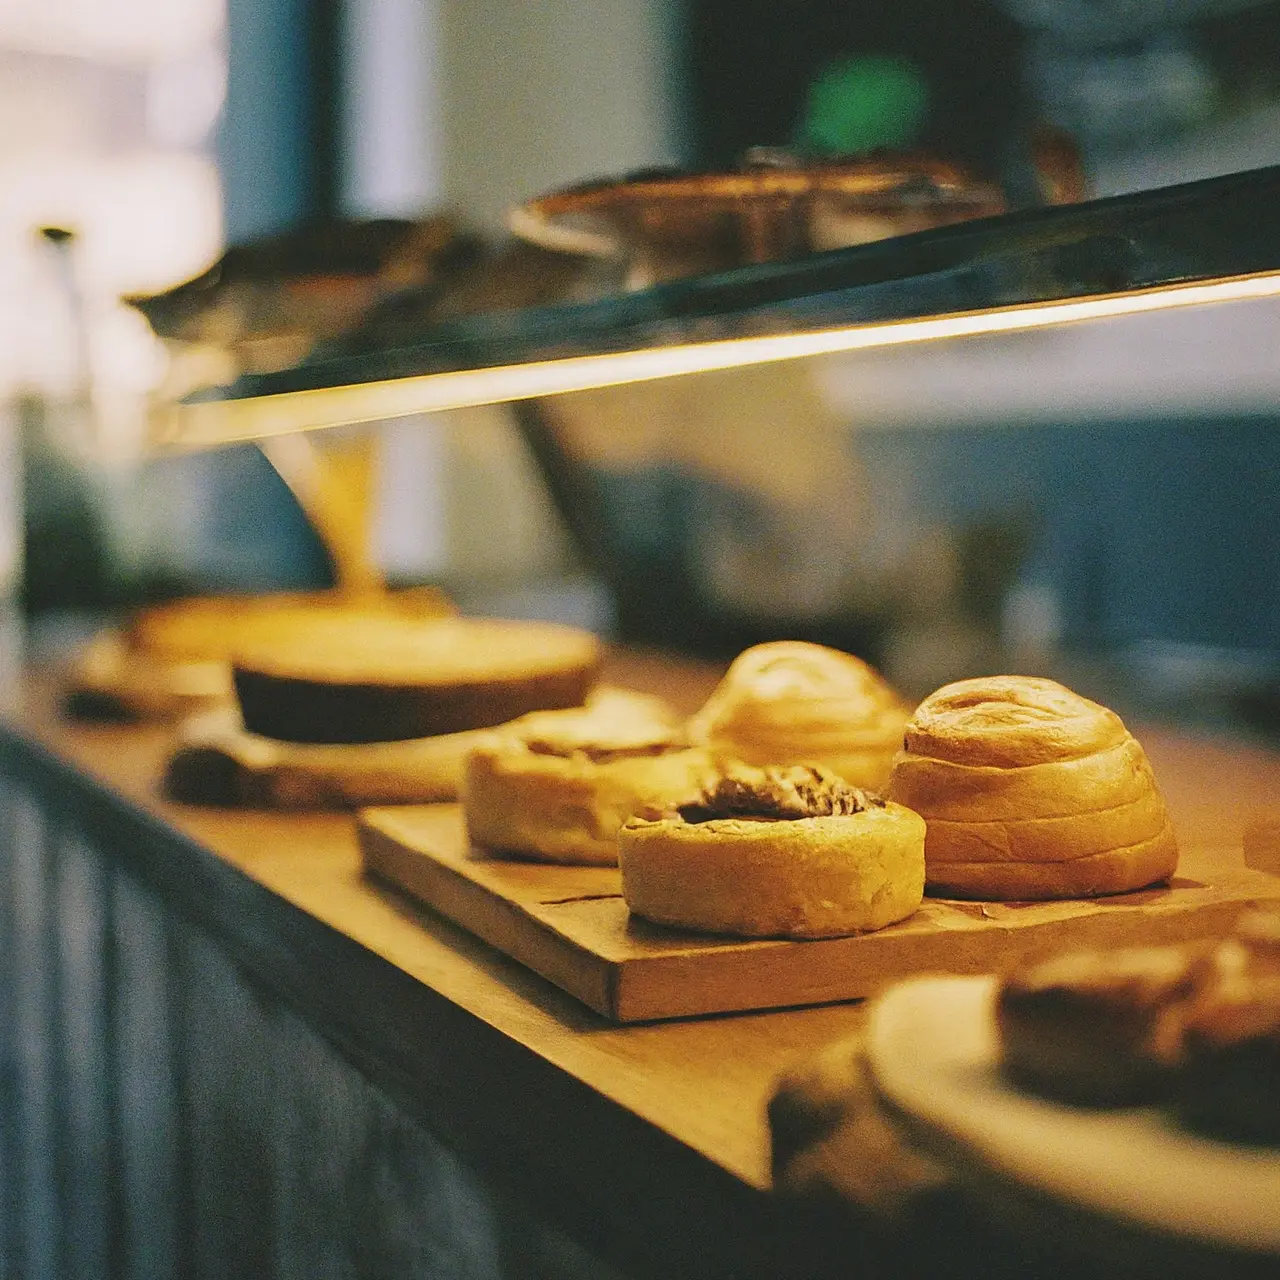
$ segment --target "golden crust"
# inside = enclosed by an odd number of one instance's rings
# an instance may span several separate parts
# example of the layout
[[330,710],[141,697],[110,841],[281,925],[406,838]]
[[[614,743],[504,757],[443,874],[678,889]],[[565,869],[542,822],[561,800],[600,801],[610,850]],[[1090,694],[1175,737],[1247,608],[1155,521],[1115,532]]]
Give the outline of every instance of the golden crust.
[[132,649],[172,662],[229,661],[235,649],[248,645],[287,645],[319,617],[388,616],[422,620],[452,616],[457,611],[442,591],[429,587],[418,587],[352,599],[335,591],[319,592],[187,597],[140,609],[127,624],[126,641]]
[[629,817],[647,804],[679,803],[697,797],[712,770],[708,753],[685,746],[673,711],[660,700],[622,690],[604,690],[593,696],[583,710],[532,713],[503,727],[468,755],[463,774],[462,798],[470,839],[486,848],[550,862],[607,865],[617,864],[617,831]]
[[948,863],[1061,862],[1095,854],[1099,849],[1129,847],[1157,835],[1167,823],[1166,807],[1158,791],[1151,789],[1134,801],[1107,808],[1059,817],[973,822],[954,822],[929,818],[925,849],[931,868]]
[[895,756],[888,792],[890,797],[926,815],[931,820],[977,822],[1004,819],[1067,817],[1098,807],[1132,803],[1147,795],[1156,783],[1145,753],[1135,739],[1129,737],[1115,746],[1087,757],[1011,768],[960,765],[904,751]]
[[926,852],[929,892],[979,898],[1010,899],[1061,898],[1125,892],[1169,878],[1177,863],[1176,845],[1164,803],[1145,753],[1115,713],[1047,679],[1001,675],[946,685],[921,703],[904,732],[904,748],[896,757],[887,794],[923,815],[927,823]]
[[1173,829],[1167,822],[1156,835],[1137,844],[1055,862],[928,862],[927,889],[934,896],[1015,901],[1090,897],[1128,892],[1167,881],[1176,868],[1178,853]]
[[922,702],[904,729],[904,749],[911,754],[964,765],[1006,768],[1077,759],[1117,746],[1129,735],[1117,714],[1051,680],[1035,677],[999,676],[963,680],[944,686]]
[[690,737],[721,759],[735,759],[759,766],[810,763],[826,766],[854,785],[883,788],[908,712],[891,687],[868,664],[847,653],[807,642],[779,641],[753,646],[739,655],[705,705],[690,720]]
[[236,669],[259,675],[326,685],[393,684],[434,687],[509,683],[568,670],[594,670],[601,657],[599,640],[587,631],[551,623],[489,618],[415,618],[385,614],[321,614],[297,622],[291,645],[278,644],[274,636],[239,645],[231,657]]
[[854,814],[775,821],[728,818],[693,824],[678,818],[632,819],[618,833],[624,897],[633,913],[664,925],[735,936],[817,938],[878,929],[912,914],[922,901],[924,872],[924,824],[918,815],[893,803]]

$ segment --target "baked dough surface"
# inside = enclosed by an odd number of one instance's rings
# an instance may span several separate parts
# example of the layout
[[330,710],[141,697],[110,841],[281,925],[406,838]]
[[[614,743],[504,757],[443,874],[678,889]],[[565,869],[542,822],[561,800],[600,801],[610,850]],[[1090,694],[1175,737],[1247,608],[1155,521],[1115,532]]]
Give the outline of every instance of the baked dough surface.
[[679,803],[697,796],[711,771],[708,753],[689,748],[677,716],[662,700],[623,690],[609,690],[589,699],[586,707],[577,711],[534,713],[503,727],[467,755],[462,794],[469,836],[474,843],[493,850],[551,862],[616,865],[618,831],[626,820],[646,805]]
[[1177,846],[1164,801],[1144,752],[1114,712],[1048,679],[997,675],[946,685],[922,702],[905,727],[903,750],[896,756],[887,794],[925,817],[928,888],[934,894],[982,899],[1048,899],[1122,893],[1167,880],[1177,865]]
[[752,646],[734,660],[717,689],[690,721],[690,739],[706,746],[716,757],[758,765],[821,764],[854,785],[883,790],[908,712],[896,693],[873,668],[855,656],[820,645],[796,641],[778,641]]
[[[925,823],[914,812],[862,792],[824,770],[800,767],[755,769],[739,766],[728,772],[697,804],[660,817],[635,817],[623,827],[618,837],[624,896],[631,912],[657,923],[699,931],[745,937],[819,938],[879,929],[912,914],[923,900]],[[726,804],[725,782],[732,785],[735,797]],[[758,805],[747,794],[755,789]]]

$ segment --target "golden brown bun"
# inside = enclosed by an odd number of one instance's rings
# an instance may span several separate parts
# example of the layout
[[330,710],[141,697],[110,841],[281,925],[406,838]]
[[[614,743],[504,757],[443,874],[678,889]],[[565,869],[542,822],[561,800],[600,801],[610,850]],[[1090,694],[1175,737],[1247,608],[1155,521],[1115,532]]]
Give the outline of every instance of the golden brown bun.
[[927,822],[926,852],[929,892],[953,896],[1017,900],[1092,896],[1131,891],[1169,878],[1177,864],[1176,840],[1146,755],[1115,713],[1052,681],[1035,677],[999,676],[957,682],[943,687],[922,702],[904,729],[904,748],[895,759],[888,795],[920,813]]
[[908,713],[891,687],[868,664],[847,653],[807,642],[781,641],[755,645],[739,655],[705,705],[690,720],[690,736],[719,758],[741,760],[758,766],[812,763],[825,766],[855,786],[883,789]]
[[[654,819],[635,817],[618,834],[624,896],[631,912],[657,923],[699,931],[745,937],[818,938],[878,929],[910,915],[922,901],[924,874],[924,822],[905,808],[860,793],[866,807],[812,816],[779,818],[735,816],[690,821],[679,813]],[[817,791],[845,784],[821,770],[736,770],[734,775],[764,774],[766,787],[783,775],[807,774],[818,779]]]
[[586,708],[556,712],[536,712],[503,727],[468,754],[461,791],[470,840],[493,850],[551,862],[616,865],[618,831],[625,821],[647,804],[677,803],[697,796],[711,770],[707,752],[688,748],[674,711],[659,699],[623,690],[609,690],[589,699]]
[[402,616],[316,616],[300,626],[288,647],[274,641],[242,646],[233,654],[233,674],[246,730],[286,741],[323,743],[390,741],[464,731],[504,723],[532,710],[580,706],[594,682],[601,657],[601,645],[590,632],[549,623],[465,618],[418,620]]

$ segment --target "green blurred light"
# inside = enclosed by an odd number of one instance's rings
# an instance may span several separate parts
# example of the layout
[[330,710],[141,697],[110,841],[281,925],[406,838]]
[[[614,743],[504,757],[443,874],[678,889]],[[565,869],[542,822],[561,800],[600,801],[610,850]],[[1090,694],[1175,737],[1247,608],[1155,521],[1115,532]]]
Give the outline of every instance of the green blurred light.
[[915,144],[923,128],[929,105],[929,88],[920,70],[908,60],[884,55],[861,55],[839,61],[827,67],[810,86],[800,140],[809,151],[842,155],[879,149],[905,149]]

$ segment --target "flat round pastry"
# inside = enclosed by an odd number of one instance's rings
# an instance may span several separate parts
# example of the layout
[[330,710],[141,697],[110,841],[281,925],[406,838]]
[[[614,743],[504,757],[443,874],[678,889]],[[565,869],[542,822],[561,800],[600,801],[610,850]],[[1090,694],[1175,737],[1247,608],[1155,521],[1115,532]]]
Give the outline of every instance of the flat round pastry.
[[1038,677],[996,676],[949,683],[924,700],[904,727],[903,748],[895,758],[887,795],[926,818],[927,888],[932,894],[982,899],[1027,900],[1093,896],[1130,891],[1167,880],[1177,865],[1176,839],[1146,754],[1115,713],[1055,682]]
[[187,597],[137,610],[124,631],[130,648],[172,663],[229,661],[233,653],[247,645],[290,644],[299,630],[305,630],[316,616],[385,615],[424,619],[452,616],[457,611],[444,593],[433,587],[425,586],[351,597],[335,591]]
[[626,823],[618,835],[624,899],[632,913],[661,924],[740,937],[820,938],[880,929],[913,913],[923,900],[925,823],[914,812],[851,785],[825,769],[805,766],[755,768],[732,765],[697,802],[656,817],[637,816]]
[[752,646],[737,657],[710,698],[690,721],[690,739],[706,746],[717,758],[741,760],[758,766],[806,763],[822,765],[855,786],[883,789],[909,712],[893,690],[873,668],[851,654],[808,642],[780,641]]
[[659,699],[623,690],[609,690],[592,697],[581,711],[535,712],[504,727],[468,754],[461,793],[471,842],[491,850],[550,862],[616,865],[618,831],[626,820],[645,806],[696,799],[712,770],[707,752],[689,747],[675,712]]
[[390,741],[453,733],[500,724],[533,710],[580,706],[594,682],[601,658],[601,644],[590,632],[557,624],[496,619],[451,618],[426,620],[389,616],[315,616],[300,626],[288,647],[269,641],[241,647],[233,654],[233,674],[246,730],[283,741],[323,743]]
[[235,704],[230,655],[237,646],[248,643],[274,643],[286,648],[314,616],[385,614],[423,619],[450,616],[456,611],[445,595],[434,587],[425,586],[351,596],[329,591],[186,597],[139,609],[117,630],[98,632],[77,656],[67,679],[67,703],[72,714],[93,717],[170,720]]

